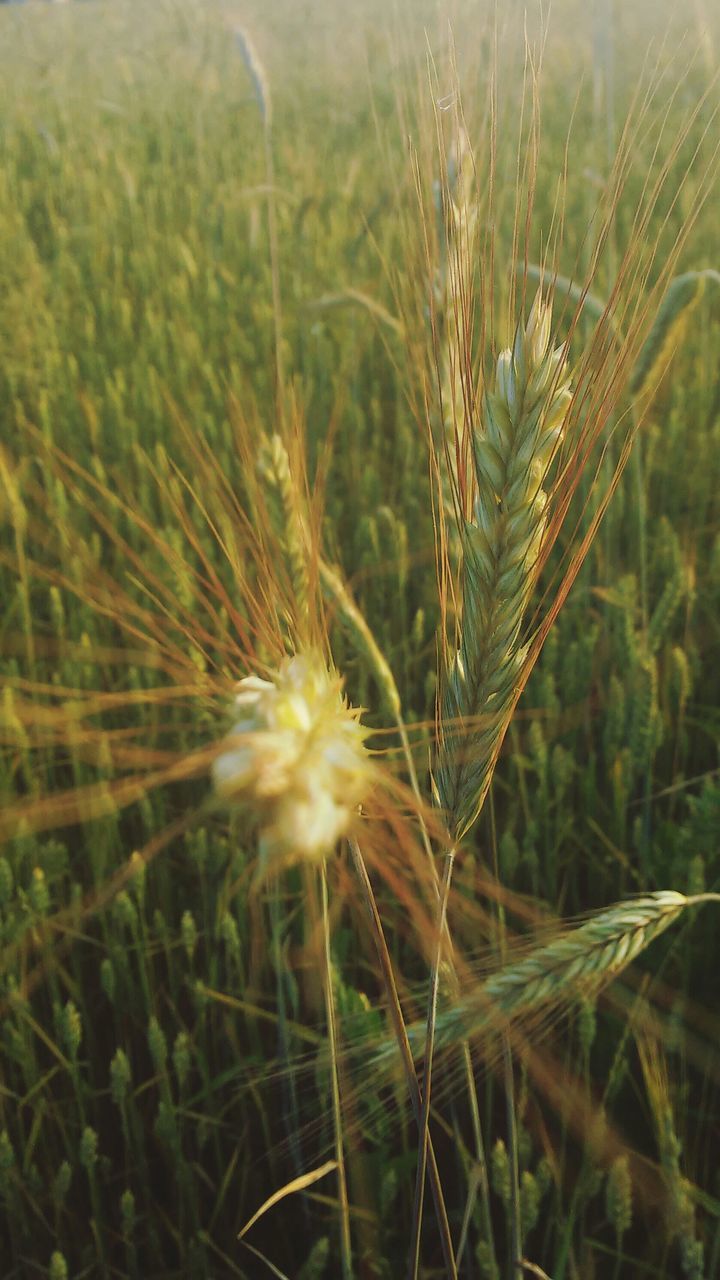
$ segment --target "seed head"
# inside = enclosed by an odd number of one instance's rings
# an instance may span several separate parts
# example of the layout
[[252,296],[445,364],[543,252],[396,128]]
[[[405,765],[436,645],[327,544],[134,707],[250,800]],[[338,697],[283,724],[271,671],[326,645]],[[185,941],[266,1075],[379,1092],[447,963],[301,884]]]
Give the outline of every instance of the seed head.
[[312,651],[287,658],[271,681],[250,675],[238,683],[235,704],[240,716],[212,770],[216,791],[223,799],[245,803],[254,813],[260,835],[261,870],[302,860],[319,861],[330,854],[339,838],[347,832],[371,782],[372,768],[364,742],[368,731],[359,723],[359,712],[347,704],[338,675],[328,669],[320,655]]

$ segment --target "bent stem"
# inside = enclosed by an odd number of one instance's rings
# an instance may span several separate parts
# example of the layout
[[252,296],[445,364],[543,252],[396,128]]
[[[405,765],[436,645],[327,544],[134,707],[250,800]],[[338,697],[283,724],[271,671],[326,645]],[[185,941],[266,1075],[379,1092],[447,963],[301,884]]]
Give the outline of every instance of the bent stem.
[[411,787],[417,803],[417,813],[423,845],[430,865],[435,876],[434,861],[426,824],[423,814],[423,802],[416,769],[406,726],[403,718],[400,692],[389,664],[373,635],[363,614],[352,597],[340,574],[322,558],[319,563],[320,582],[324,593],[334,604],[348,631],[352,635],[358,652],[363,654],[369,663],[383,701],[397,728],[400,738]]
[[343,1280],[353,1280],[349,1205],[342,1136],[342,1125],[337,1060],[336,1022],[332,978],[328,900],[327,871],[324,862],[320,872],[324,955],[323,978],[331,1068],[331,1080],[335,1149],[338,1177],[338,1191],[340,1207],[341,1254]]
[[[392,964],[380,918],[375,897],[360,848],[356,840],[350,838],[349,845],[353,863],[365,900],[382,974],[394,1034],[400,1054],[416,1122],[421,1125],[422,1098],[392,968]],[[451,1280],[457,1280],[457,1271],[445,1202],[432,1140],[428,1134],[427,1142],[428,1175],[434,1200],[446,1271]]]

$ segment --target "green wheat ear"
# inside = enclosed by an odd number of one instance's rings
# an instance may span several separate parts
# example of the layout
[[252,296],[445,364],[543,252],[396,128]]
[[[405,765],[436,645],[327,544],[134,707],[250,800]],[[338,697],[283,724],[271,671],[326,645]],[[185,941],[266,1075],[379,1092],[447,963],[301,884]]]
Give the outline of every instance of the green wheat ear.
[[[648,392],[654,391],[686,334],[692,312],[704,296],[707,284],[720,285],[720,272],[709,269],[684,273],[674,278],[669,285],[650,331],[633,366],[628,383],[629,392],[635,399]],[[517,264],[517,270],[524,272],[526,279],[552,291],[555,300],[564,297],[590,319],[608,323],[616,338],[620,339],[620,335],[604,301],[568,278],[535,264]]]
[[463,523],[463,599],[459,649],[446,656],[441,702],[440,737],[434,780],[438,798],[456,842],[469,830],[482,808],[526,653],[519,639],[523,620],[535,580],[538,559],[547,523],[545,477],[557,445],[571,398],[563,348],[551,348],[551,309],[538,292],[525,328],[518,326],[513,347],[499,354],[493,388],[485,394],[480,424],[474,431],[472,443],[476,493],[472,519]]
[[708,283],[720,285],[720,273],[712,269],[682,273],[671,281],[649,334],[641,349],[630,376],[628,387],[631,395],[635,398],[655,390],[685,335],[692,312],[703,296]]
[[[450,1047],[497,1028],[498,1024],[518,1015],[533,1012],[547,1006],[559,1007],[577,999],[578,994],[593,996],[623,970],[690,907],[707,902],[720,902],[720,895],[709,893],[689,897],[674,891],[660,891],[612,906],[600,912],[581,926],[534,950],[522,960],[506,966],[471,992],[437,1014],[436,1048]],[[413,1053],[419,1056],[424,1048],[425,1025],[420,1022],[407,1027]],[[383,1062],[390,1054],[393,1047],[388,1043],[378,1048],[378,1059]]]
[[292,584],[298,616],[303,617],[307,614],[310,591],[310,579],[308,570],[307,549],[303,541],[300,504],[287,450],[280,436],[276,433],[262,440],[258,458],[258,472],[265,485],[265,495],[270,519],[284,557]]
[[660,307],[654,323],[634,365],[629,382],[629,390],[634,399],[655,389],[666,371],[687,330],[691,313],[698,304],[705,290],[705,279],[703,273],[689,272],[675,278],[671,283]]

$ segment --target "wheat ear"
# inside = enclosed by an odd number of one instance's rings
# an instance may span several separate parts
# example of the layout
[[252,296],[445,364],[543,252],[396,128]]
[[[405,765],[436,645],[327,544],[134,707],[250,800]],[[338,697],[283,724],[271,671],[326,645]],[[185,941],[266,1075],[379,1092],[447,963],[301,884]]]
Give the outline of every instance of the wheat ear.
[[459,463],[464,452],[468,418],[466,399],[469,389],[466,319],[471,308],[478,212],[473,193],[474,171],[470,147],[465,131],[461,130],[448,158],[446,190],[437,183],[436,192],[440,261],[435,277],[434,300],[433,345],[437,348],[438,400],[432,423],[438,462],[442,504],[451,565],[455,568],[461,557],[461,545],[457,533],[456,511],[461,507],[464,488],[459,473]]
[[268,77],[249,34],[243,26],[236,26],[234,30],[238,49],[250,77],[254,94],[262,118],[267,198],[267,210],[275,350],[275,364],[277,408],[281,421],[283,416],[284,371],[283,362],[282,320],[274,161],[273,150],[273,110]]
[[[614,978],[689,907],[710,901],[720,902],[720,895],[710,893],[687,897],[675,891],[659,891],[615,906],[600,913],[580,927],[533,951],[524,959],[501,970],[482,984],[480,988],[439,1013],[436,1026],[436,1045],[438,1049],[451,1047],[521,1013],[533,1011],[550,1004],[559,1005],[582,993],[591,995]],[[422,1055],[425,1036],[425,1024],[418,1022],[408,1027],[407,1031],[414,1057]],[[378,1055],[387,1055],[392,1047],[388,1043]]]
[[306,619],[310,592],[310,578],[307,551],[302,535],[297,487],[292,474],[288,452],[280,436],[276,433],[261,440],[258,458],[258,472],[264,484],[264,492],[273,529],[280,542],[292,584],[298,618]]
[[472,436],[472,452],[477,490],[472,519],[462,523],[463,561],[463,600],[459,647],[446,663],[440,705],[439,744],[434,773],[435,788],[455,842],[461,839],[478,816],[486,795],[494,762],[506,725],[526,652],[520,641],[522,621],[535,580],[538,558],[546,526],[544,482],[571,398],[562,348],[550,347],[551,309],[537,293],[525,330],[518,326],[512,350],[500,352],[493,389],[484,395],[481,423]]
[[692,271],[679,275],[671,281],[646,340],[642,347],[632,371],[629,382],[629,393],[636,399],[655,390],[667,369],[687,330],[691,314],[703,296],[707,282],[720,283],[720,274],[711,269]]

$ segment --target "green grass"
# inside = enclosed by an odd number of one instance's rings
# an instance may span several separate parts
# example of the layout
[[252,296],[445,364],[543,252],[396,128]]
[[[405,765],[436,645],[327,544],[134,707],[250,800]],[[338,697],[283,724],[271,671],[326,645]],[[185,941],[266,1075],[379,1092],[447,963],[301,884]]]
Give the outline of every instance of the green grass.
[[[112,787],[185,759],[227,729],[226,692],[248,647],[275,661],[284,613],[244,644],[264,582],[249,562],[242,520],[257,501],[246,444],[276,427],[274,325],[262,127],[251,85],[222,9],[184,4],[0,8],[0,665],[3,705],[0,722],[0,989],[0,1272],[8,1276],[113,1277],[270,1275],[235,1237],[266,1196],[329,1158],[333,1144],[326,1034],[301,875],[289,872],[279,900],[249,894],[254,845],[241,820],[212,810],[207,775],[173,779],[123,805]],[[630,465],[521,699],[494,779],[492,799],[456,868],[451,914],[455,944],[470,975],[496,970],[495,935],[478,906],[495,845],[501,882],[530,919],[574,917],[657,887],[690,894],[720,889],[720,378],[720,292],[708,286],[645,417]],[[438,602],[423,401],[429,365],[422,218],[412,170],[416,151],[428,222],[436,153],[423,26],[449,89],[443,18],[428,1],[396,25],[375,0],[358,14],[319,1],[308,6],[254,4],[245,12],[271,85],[285,374],[301,413],[309,476],[326,473],[321,524],[328,559],[340,565],[397,681],[424,789],[434,704]],[[508,1277],[513,1229],[512,1142],[517,1149],[523,1253],[552,1277],[720,1276],[717,922],[712,909],[667,933],[604,998],[514,1041],[515,1124],[507,1124],[501,1050],[473,1044],[497,1257]],[[540,259],[573,112],[560,272],[571,276],[591,258],[585,228],[608,164],[607,80],[613,75],[616,143],[653,33],[639,6],[616,14],[611,47],[580,5],[567,0],[553,12],[541,83],[542,139],[529,256]],[[409,1245],[417,1140],[402,1085],[362,1077],[362,1054],[346,1061],[348,1167],[357,1276],[400,1275]],[[719,100],[705,56],[720,47],[713,25],[670,107],[659,150],[641,129],[615,226],[617,247],[626,245],[644,182],[658,171],[685,114],[708,92],[654,215],[652,233],[669,247],[681,233],[712,157],[711,115]],[[293,1280],[340,1274],[337,1190],[331,1177],[264,1215],[247,1238]],[[374,1044],[387,1025],[374,951],[343,860],[337,862],[333,954],[341,1035]],[[461,1059],[451,1053],[435,1062],[433,1134],[455,1242],[477,1168]],[[501,331],[513,254],[514,148],[522,29],[501,31],[496,322]],[[377,887],[406,1014],[424,1016],[428,967],[400,892],[412,877],[387,837],[398,883]],[[399,746],[366,657],[330,609],[334,661],[402,774]],[[485,18],[458,6],[454,35],[472,142],[489,57]],[[716,191],[702,208],[681,250],[678,272],[720,266]],[[480,1197],[471,1206],[462,1276],[491,1275]],[[444,1274],[429,1193],[422,1244],[427,1276]],[[677,31],[659,55],[668,86],[680,75]],[[608,297],[614,273],[611,245],[592,287]],[[47,803],[68,790],[77,797],[64,822]],[[633,1218],[616,1160],[628,1153]],[[663,89],[649,109],[656,126],[670,94]],[[700,150],[676,205],[671,202],[697,146]],[[568,1080],[564,1107],[547,1079]]]

